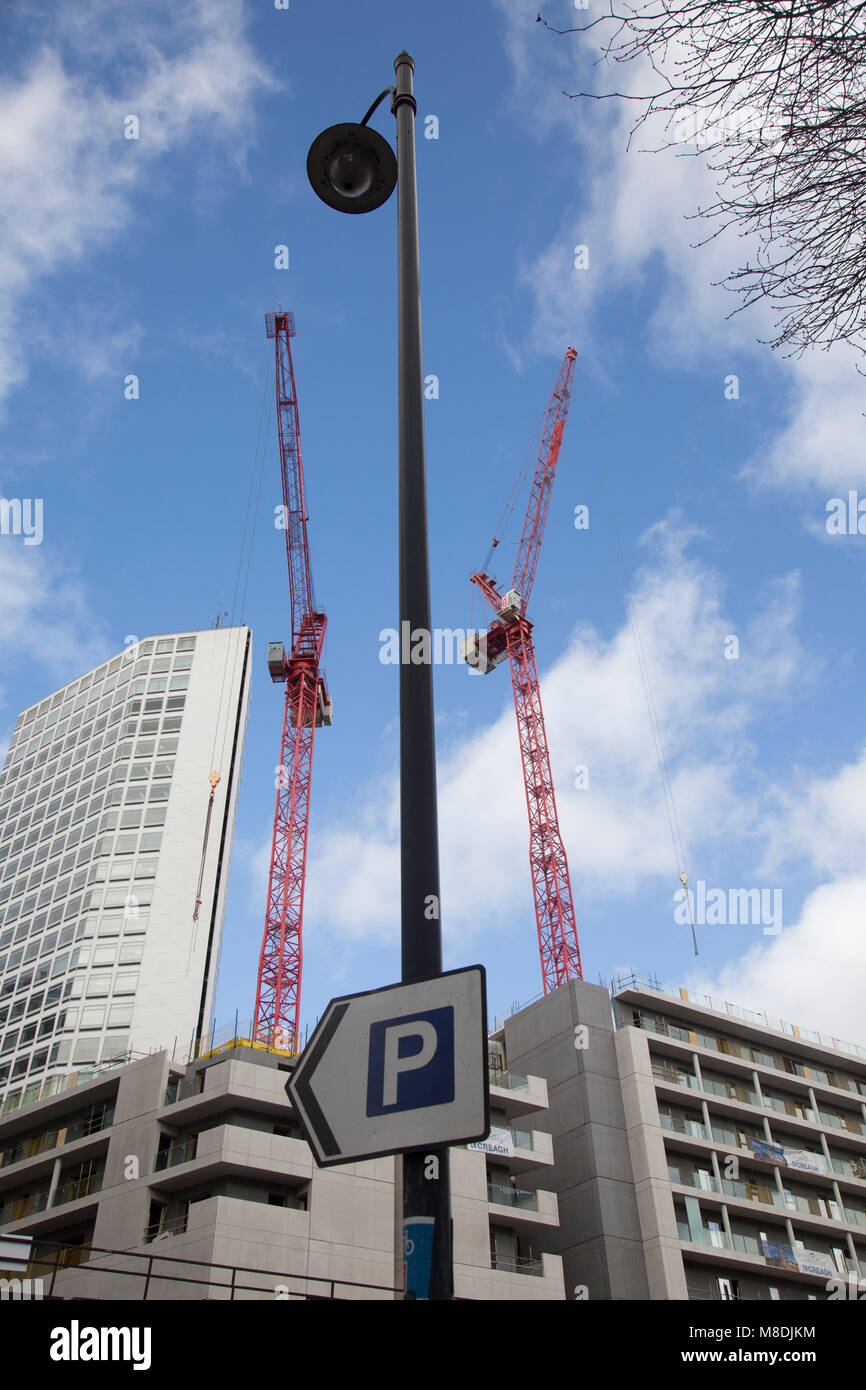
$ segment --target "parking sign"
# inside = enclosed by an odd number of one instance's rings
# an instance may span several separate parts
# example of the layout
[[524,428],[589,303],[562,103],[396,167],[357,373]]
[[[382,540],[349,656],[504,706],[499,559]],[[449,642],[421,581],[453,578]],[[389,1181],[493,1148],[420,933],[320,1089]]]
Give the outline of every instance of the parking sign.
[[485,972],[480,965],[420,980],[332,1000],[296,1066],[286,1088],[300,1118],[318,1165],[324,1166],[430,1146],[475,1142],[487,1136],[489,1125]]

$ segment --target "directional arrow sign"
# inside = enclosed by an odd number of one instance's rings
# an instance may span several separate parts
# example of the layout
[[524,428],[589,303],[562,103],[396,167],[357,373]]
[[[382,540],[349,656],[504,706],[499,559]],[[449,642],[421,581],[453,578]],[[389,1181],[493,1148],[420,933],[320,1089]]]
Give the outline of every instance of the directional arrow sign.
[[413,982],[331,1000],[285,1088],[298,1113],[318,1165],[325,1166],[431,1146],[473,1142],[485,1138],[489,1128],[485,970],[479,965]]

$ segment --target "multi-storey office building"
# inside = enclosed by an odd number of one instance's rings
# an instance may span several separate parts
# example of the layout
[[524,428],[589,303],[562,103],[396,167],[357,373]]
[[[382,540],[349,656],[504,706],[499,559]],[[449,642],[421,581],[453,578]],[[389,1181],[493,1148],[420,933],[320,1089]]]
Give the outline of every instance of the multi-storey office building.
[[632,979],[616,982],[610,995],[598,986],[574,982],[505,1021],[501,1034],[514,1065],[547,1077],[556,1160],[552,1185],[559,1194],[561,1225],[545,1248],[563,1253],[567,1288],[580,1287],[590,1298],[715,1299],[821,1299],[866,1276],[866,1050],[759,1015]]
[[[39,1095],[64,1074],[165,1044],[167,1035],[177,1036],[182,1050],[209,1025],[213,1004],[249,698],[251,633],[244,627],[151,637],[139,642],[20,714],[0,777],[0,1106],[10,1107]],[[219,772],[202,866],[212,769]],[[201,906],[193,920],[202,869]]]
[[[185,1068],[174,1065],[162,1051],[0,1117],[0,1229],[34,1239],[26,1277],[43,1277],[45,1295],[112,1299],[164,1299],[314,1297],[396,1298],[403,1287],[399,1166],[392,1157],[318,1169],[284,1090],[293,1058],[231,1044]],[[540,1238],[557,1225],[557,1198],[543,1186],[554,1160],[550,1137],[534,1129],[535,1116],[547,1107],[544,1081],[503,1070],[499,1053],[490,1093],[496,1125],[486,1143],[451,1151],[456,1296],[466,1299],[563,1299],[561,1260],[540,1252]]]

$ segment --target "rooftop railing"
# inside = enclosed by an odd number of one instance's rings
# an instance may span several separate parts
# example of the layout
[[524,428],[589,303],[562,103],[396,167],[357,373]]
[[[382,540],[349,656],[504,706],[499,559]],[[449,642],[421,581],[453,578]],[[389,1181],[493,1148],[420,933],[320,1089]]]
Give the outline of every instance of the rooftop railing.
[[799,1027],[759,1011],[748,1009],[660,981],[653,977],[643,977],[633,973],[617,975],[611,980],[609,988],[612,996],[625,989],[648,989],[680,1001],[687,1002],[751,1023],[782,1033],[799,1040],[810,1042],[866,1060],[866,1046],[854,1044],[820,1032]]

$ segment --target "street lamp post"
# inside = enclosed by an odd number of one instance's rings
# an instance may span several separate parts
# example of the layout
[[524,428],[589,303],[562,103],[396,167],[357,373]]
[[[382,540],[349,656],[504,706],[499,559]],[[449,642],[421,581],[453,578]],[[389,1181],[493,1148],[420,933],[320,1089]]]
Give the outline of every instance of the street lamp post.
[[[405,50],[395,59],[396,84],[381,94],[360,125],[333,126],[314,141],[308,157],[308,174],[315,191],[331,206],[347,212],[369,211],[388,200],[396,179],[398,195],[399,589],[400,647],[403,631],[427,633],[428,662],[400,662],[401,936],[401,979],[407,982],[442,972],[437,803],[430,605],[420,297],[420,271],[414,122],[417,108],[413,88],[414,61]],[[453,1299],[453,1270],[448,1147],[406,1153],[403,1157],[403,1247],[408,1298]],[[397,126],[397,163],[384,139],[365,124],[388,93]]]

